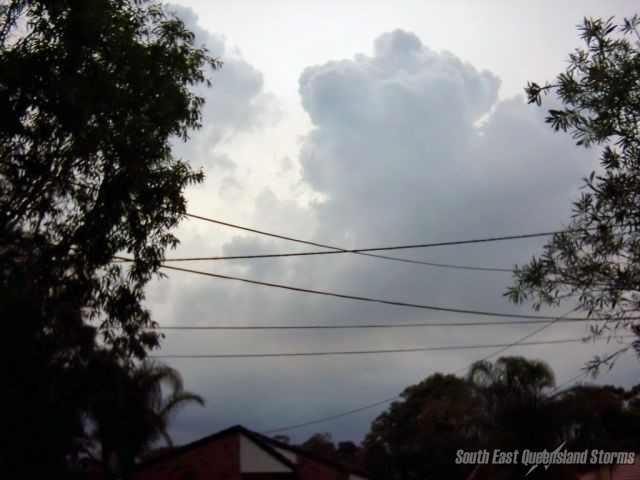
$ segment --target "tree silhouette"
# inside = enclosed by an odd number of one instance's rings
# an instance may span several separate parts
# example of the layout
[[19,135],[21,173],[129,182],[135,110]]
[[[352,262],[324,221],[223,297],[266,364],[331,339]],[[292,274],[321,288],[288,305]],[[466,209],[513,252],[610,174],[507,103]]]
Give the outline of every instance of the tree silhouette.
[[[501,357],[495,362],[481,361],[473,364],[465,378],[437,373],[404,390],[401,401],[395,402],[374,421],[363,443],[365,466],[377,479],[415,479],[472,478],[476,480],[498,480],[523,477],[529,468],[518,463],[514,465],[493,463],[465,465],[455,463],[458,449],[470,452],[485,449],[492,454],[495,448],[504,452],[521,451],[551,451],[564,443],[567,450],[603,449],[609,451],[634,451],[640,441],[640,385],[627,391],[621,388],[578,385],[563,391],[555,392],[553,371],[544,362],[517,357]],[[584,466],[555,465],[548,470],[538,468],[526,478],[573,479]]]
[[333,441],[330,433],[315,433],[299,446],[310,452],[318,454],[327,458],[336,458],[336,447]]
[[[640,305],[640,132],[640,17],[635,16],[616,26],[612,20],[585,19],[580,31],[585,47],[569,55],[569,66],[553,84],[529,84],[526,91],[530,102],[540,104],[542,95],[553,92],[563,104],[563,108],[550,110],[546,121],[554,130],[570,133],[579,145],[586,147],[602,146],[601,161],[602,169],[584,178],[583,193],[573,204],[573,213],[567,232],[554,235],[540,257],[534,257],[531,262],[515,269],[515,281],[505,294],[514,302],[533,301],[536,309],[545,304],[556,305],[570,297],[577,300],[580,309],[592,317],[608,320],[592,327],[592,335],[614,335],[618,329],[631,329],[640,335],[636,318]],[[628,344],[604,357],[595,357],[589,366],[595,373],[602,364],[612,364],[620,353],[628,349]],[[640,341],[635,341],[635,348],[640,354]]]
[[364,441],[366,467],[374,474],[375,478],[386,479],[422,479],[463,478],[471,467],[455,464],[456,450],[461,449],[474,450],[480,447],[480,429],[482,413],[479,409],[480,403],[475,391],[467,381],[451,375],[434,374],[418,384],[408,387],[401,395],[403,400],[395,402],[372,423],[371,429]]
[[595,448],[608,451],[636,451],[640,437],[640,422],[639,385],[629,391],[619,388],[608,386],[599,387],[595,386],[579,385],[559,394],[554,400],[554,412],[563,429],[563,436],[574,450],[580,451],[589,448]]
[[199,396],[184,390],[181,376],[176,370],[164,365],[147,360],[132,368],[107,352],[95,357],[91,370],[94,395],[90,400],[87,411],[88,417],[95,427],[90,438],[99,446],[102,472],[109,478],[128,478],[136,460],[145,454],[160,438],[171,448],[172,443],[167,431],[168,423],[171,417],[178,409],[191,403],[204,404],[203,399]]
[[[157,272],[166,250],[178,242],[171,232],[185,212],[184,187],[202,181],[202,174],[171,154],[171,143],[186,138],[190,129],[197,128],[203,99],[190,93],[190,87],[207,82],[204,68],[220,66],[204,49],[194,46],[194,36],[180,21],[155,2],[124,0],[14,0],[0,5],[0,270],[0,372],[8,388],[0,398],[0,476],[7,478],[65,477],[66,464],[77,454],[77,432],[82,430],[81,411],[91,392],[81,391],[80,377],[98,344],[106,346],[124,358],[143,358],[147,350],[158,345],[159,335],[143,302],[145,285]],[[134,260],[128,267],[113,260],[124,253]]]
[[[502,451],[525,450],[539,451],[557,446],[558,432],[549,395],[555,383],[553,371],[544,362],[517,357],[502,357],[493,363],[486,361],[475,362],[470,368],[466,378],[477,391],[481,402],[483,446],[491,450],[498,449]],[[526,473],[520,465],[489,465],[481,469],[486,476],[490,472],[520,476]]]

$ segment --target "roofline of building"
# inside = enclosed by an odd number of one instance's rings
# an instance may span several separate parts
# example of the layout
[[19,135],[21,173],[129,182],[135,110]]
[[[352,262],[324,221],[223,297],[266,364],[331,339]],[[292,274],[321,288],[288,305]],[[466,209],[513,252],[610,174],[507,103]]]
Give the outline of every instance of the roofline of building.
[[256,444],[260,448],[266,452],[274,456],[283,463],[291,468],[293,472],[297,474],[297,465],[279,452],[271,445],[267,443],[265,443],[263,439],[254,432],[243,427],[239,425],[235,426],[240,432],[246,436]]
[[251,439],[262,449],[293,470],[294,473],[297,473],[297,466],[284,456],[268,445],[264,445],[262,441],[256,441],[251,431],[240,425],[236,425],[210,435],[206,436],[187,444],[173,448],[168,451],[139,463],[134,468],[135,471],[142,469],[192,450],[229,435],[237,433],[243,434]]
[[330,465],[344,473],[352,473],[366,478],[370,478],[370,474],[366,471],[355,468],[347,464],[331,459],[325,457],[319,454],[314,453],[297,446],[293,446],[287,443],[279,441],[265,435],[255,432],[249,432],[264,442],[271,444],[275,447],[284,449],[296,454],[302,455]]
[[284,443],[262,434],[252,431],[241,425],[236,425],[186,444],[172,449],[157,456],[144,461],[135,466],[136,471],[150,466],[194,449],[228,435],[238,433],[243,434],[252,440],[262,449],[290,468],[297,474],[297,465],[296,465],[275,449],[280,448],[289,451],[298,455],[302,455],[331,466],[344,473],[350,473],[370,479],[370,474],[362,470],[357,469],[345,464],[308,451],[301,448]]

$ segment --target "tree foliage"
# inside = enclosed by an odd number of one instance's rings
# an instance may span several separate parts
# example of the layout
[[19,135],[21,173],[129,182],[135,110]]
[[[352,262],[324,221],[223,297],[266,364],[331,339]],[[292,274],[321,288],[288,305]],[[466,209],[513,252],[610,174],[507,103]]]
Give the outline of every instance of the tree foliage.
[[364,440],[366,467],[379,479],[421,479],[464,478],[469,469],[468,465],[455,465],[455,452],[462,447],[472,451],[480,447],[480,426],[481,415],[479,398],[469,382],[452,375],[434,374],[416,385],[410,386],[401,393],[402,400],[395,402],[372,423],[371,430]]
[[[554,373],[546,363],[521,357],[502,357],[493,363],[486,361],[480,361],[473,364],[468,371],[467,380],[478,394],[481,414],[477,420],[480,425],[483,448],[487,448],[491,451],[495,449],[503,451],[524,450],[541,451],[555,445],[558,438],[558,428],[555,421],[555,411],[549,395],[555,385]],[[492,478],[493,474],[516,478],[523,475],[521,465],[486,465],[476,472],[477,478]],[[557,468],[553,475],[560,474]]]
[[156,441],[161,439],[171,448],[172,443],[167,431],[168,422],[173,414],[179,409],[190,403],[205,404],[200,396],[184,390],[182,378],[176,370],[170,367],[147,360],[132,368],[107,352],[95,356],[89,370],[93,374],[88,381],[92,383],[91,391],[95,393],[89,401],[86,412],[90,421],[95,427],[89,434],[90,449],[99,450],[101,469],[105,478],[128,478],[136,460],[147,454]]
[[330,433],[315,433],[309,437],[306,441],[299,445],[300,448],[307,451],[335,461],[343,463],[353,467],[361,468],[363,465],[362,448],[358,445],[351,441],[341,441],[335,444]]
[[[202,174],[171,154],[171,142],[186,139],[189,130],[198,127],[203,99],[190,92],[191,87],[208,83],[205,67],[219,68],[220,63],[194,44],[194,35],[161,5],[145,1],[123,0],[15,0],[0,4],[0,230],[0,374],[9,386],[0,405],[0,474],[19,469],[21,476],[38,477],[38,469],[53,478],[68,460],[79,428],[82,404],[89,399],[79,376],[99,344],[123,358],[143,358],[148,350],[158,345],[159,336],[144,304],[144,285],[156,274],[166,251],[178,242],[171,232],[185,212],[184,187],[202,181]],[[116,256],[125,254],[133,259],[132,264],[114,263]]]
[[[591,327],[593,335],[615,335],[616,331],[633,329],[639,335],[637,318],[640,302],[640,17],[635,16],[617,25],[611,19],[585,19],[580,31],[585,46],[570,54],[568,68],[558,76],[555,83],[542,85],[530,83],[526,90],[530,103],[542,104],[542,95],[553,92],[563,104],[562,108],[550,110],[546,120],[554,130],[570,133],[579,146],[601,148],[601,169],[584,179],[582,195],[573,203],[573,213],[566,233],[555,234],[545,247],[541,256],[533,258],[530,263],[517,267],[514,273],[515,281],[506,294],[514,302],[533,301],[535,309],[544,304],[556,305],[570,298],[577,301],[580,309],[592,317],[607,320]],[[594,359],[589,366],[595,369],[603,363],[612,362],[619,353],[630,347],[626,346],[606,357]],[[640,341],[635,341],[634,347],[640,354]]]
[[607,451],[636,451],[640,437],[640,384],[627,391],[621,388],[609,386],[600,387],[584,385],[580,385],[560,393],[553,399],[554,414],[562,429],[562,434],[574,450],[579,451],[589,448],[594,448]]
[[[182,193],[187,184],[201,181],[202,174],[171,154],[171,138],[186,138],[188,130],[199,126],[199,111],[203,100],[189,92],[189,86],[206,82],[203,66],[217,64],[203,49],[193,47],[193,36],[180,21],[155,4],[103,0],[69,1],[14,1],[3,11],[0,64],[0,140],[0,218],[3,264],[23,269],[32,268],[32,282],[47,287],[41,302],[44,317],[51,327],[76,322],[94,321],[109,344],[140,356],[157,342],[156,334],[147,334],[145,328],[152,326],[147,312],[141,304],[144,286],[158,268],[166,248],[176,246],[177,240],[170,232],[186,211]],[[112,260],[119,254],[127,253],[135,260],[127,272]]]
[[[532,451],[552,450],[566,441],[566,448],[573,451],[597,448],[612,451],[633,450],[640,440],[640,415],[639,386],[627,392],[622,388],[578,386],[556,393],[553,372],[545,363],[518,357],[503,357],[494,362],[481,361],[473,364],[465,378],[437,373],[401,393],[402,400],[395,402],[373,422],[370,432],[363,441],[365,466],[378,479],[415,479],[468,478],[483,479],[522,478],[529,469],[519,465],[470,465],[456,464],[456,454],[459,448],[471,453],[480,449],[509,451],[528,449]],[[539,469],[530,474],[528,478],[576,479],[577,469],[573,466],[554,465],[549,471]]]
[[333,441],[330,433],[315,433],[299,446],[310,452],[315,453],[330,458],[334,457],[336,452],[336,447]]

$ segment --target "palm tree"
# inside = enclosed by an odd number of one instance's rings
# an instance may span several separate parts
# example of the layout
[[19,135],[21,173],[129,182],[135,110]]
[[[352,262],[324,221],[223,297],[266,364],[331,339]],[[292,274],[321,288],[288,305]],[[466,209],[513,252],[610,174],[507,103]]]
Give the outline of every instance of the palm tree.
[[150,449],[160,438],[169,446],[173,446],[167,430],[170,418],[178,409],[190,403],[205,404],[201,397],[184,389],[182,379],[178,371],[165,365],[147,359],[136,366],[116,359],[110,354],[105,353],[97,357],[91,370],[96,393],[88,406],[88,416],[94,427],[92,437],[99,448],[102,470],[106,478],[120,477],[127,478],[136,460]]
[[[555,383],[553,370],[544,362],[517,357],[500,357],[495,363],[484,361],[474,363],[469,370],[467,379],[476,390],[482,404],[483,420],[484,424],[481,429],[485,434],[484,443],[490,448],[510,451],[527,449],[532,450],[542,450],[556,447],[558,432],[549,395]],[[506,468],[500,467],[501,474],[517,475]]]
[[[478,362],[470,368],[467,379],[477,390],[482,401],[484,443],[488,449],[513,450],[551,451],[566,442],[565,448],[574,451],[598,449],[608,451],[632,451],[637,445],[640,438],[640,386],[627,391],[614,386],[592,386],[580,385],[554,393],[554,375],[547,363],[518,357],[504,357],[494,362]],[[482,465],[475,469],[473,478],[521,478],[524,472],[505,466]],[[533,472],[531,478],[563,479],[576,477],[576,467],[571,465],[554,465],[553,470]]]
[[505,400],[517,399],[531,401],[536,403],[546,399],[547,390],[555,386],[555,376],[549,365],[542,361],[531,360],[518,356],[500,357],[494,364],[487,361],[476,362],[470,367],[467,378],[472,384],[479,388],[492,393],[493,395]]

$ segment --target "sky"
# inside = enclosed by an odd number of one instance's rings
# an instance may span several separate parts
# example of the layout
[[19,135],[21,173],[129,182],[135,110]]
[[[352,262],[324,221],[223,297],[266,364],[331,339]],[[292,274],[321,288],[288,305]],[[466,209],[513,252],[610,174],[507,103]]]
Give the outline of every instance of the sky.
[[[566,224],[583,177],[598,167],[597,152],[576,147],[568,135],[554,134],[544,122],[545,109],[526,104],[521,92],[528,81],[550,81],[567,66],[568,54],[581,44],[575,27],[584,16],[633,15],[635,2],[419,1],[217,1],[183,0],[171,7],[196,34],[196,41],[225,63],[221,70],[210,73],[212,88],[198,91],[206,100],[201,128],[185,143],[175,142],[174,153],[206,172],[205,182],[186,191],[189,213],[278,234],[346,248],[415,244],[559,230]],[[169,358],[162,360],[181,371],[187,388],[205,397],[206,407],[190,406],[175,417],[170,432],[178,445],[238,423],[261,432],[332,416],[389,398],[436,372],[453,373],[497,350],[487,349],[312,357],[237,358]],[[440,307],[512,313],[534,313],[530,305],[511,305],[503,296],[511,281],[510,272],[458,270],[345,254],[181,263],[181,267],[289,286]],[[164,326],[348,325],[352,324],[486,321],[490,318],[334,298],[169,270],[164,278],[151,282],[146,299],[155,321]],[[342,330],[168,330],[158,355],[268,353],[382,349],[512,343],[537,329],[540,325],[487,326]],[[299,252],[315,248],[190,218],[175,232],[182,243],[167,258]],[[545,238],[398,251],[394,256],[429,262],[509,269],[541,252]],[[574,343],[515,347],[505,352],[544,360],[555,370],[558,385],[574,377],[595,353],[609,352],[615,346]],[[298,443],[316,432],[330,432],[335,440],[361,440],[386,404],[338,419],[282,432]],[[638,383],[638,359],[629,354],[595,382],[626,386]],[[585,323],[550,325],[528,341],[584,337],[588,332]],[[570,307],[540,312],[560,316]]]

